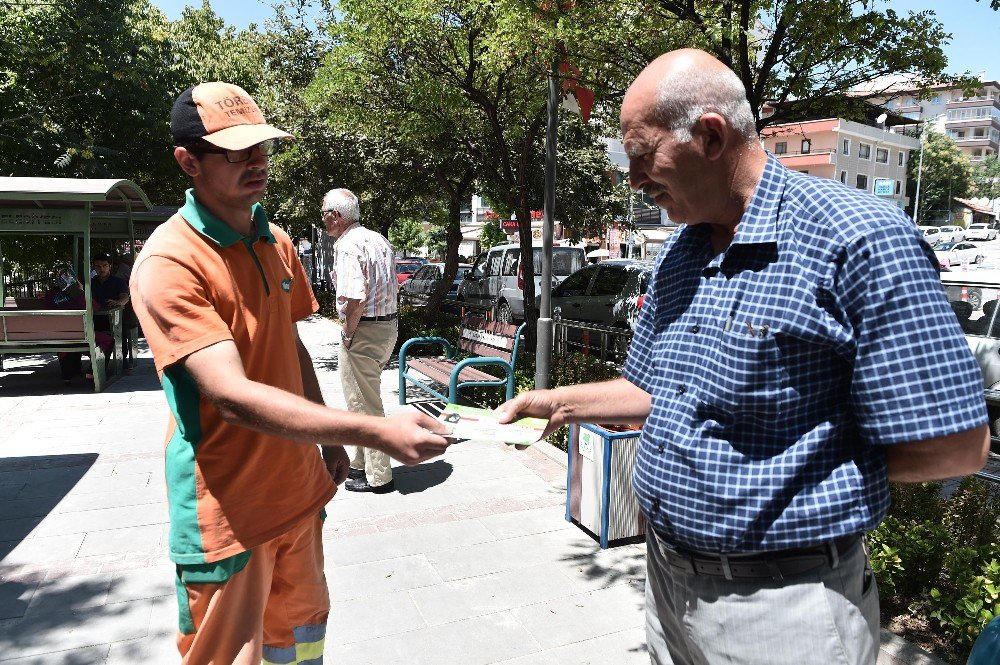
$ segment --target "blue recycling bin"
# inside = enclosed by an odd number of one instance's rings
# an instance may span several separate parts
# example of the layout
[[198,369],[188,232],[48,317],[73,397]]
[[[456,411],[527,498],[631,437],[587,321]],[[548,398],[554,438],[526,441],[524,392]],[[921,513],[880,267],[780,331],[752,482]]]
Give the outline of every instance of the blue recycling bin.
[[578,525],[586,532],[599,541],[601,548],[643,540],[646,532],[646,524],[633,491],[631,481],[640,432],[635,430],[616,431],[594,424],[570,425],[569,436],[567,478],[566,519]]

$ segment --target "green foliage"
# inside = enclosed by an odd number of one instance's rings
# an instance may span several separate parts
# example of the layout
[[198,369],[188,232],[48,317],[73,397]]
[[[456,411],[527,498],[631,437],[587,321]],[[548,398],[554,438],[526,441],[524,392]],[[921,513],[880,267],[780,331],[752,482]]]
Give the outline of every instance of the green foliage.
[[426,244],[426,236],[420,223],[412,219],[402,219],[391,227],[388,238],[395,249],[405,255],[409,255]]
[[927,128],[922,161],[917,157],[908,161],[908,191],[912,186],[911,202],[915,197],[916,184],[919,170],[921,187],[917,220],[922,224],[934,221],[951,221],[950,214],[953,198],[969,196],[972,190],[972,168],[967,158],[949,137]]
[[495,246],[508,242],[508,237],[501,227],[499,219],[489,219],[483,224],[480,236],[480,248],[485,251]]
[[982,160],[980,164],[973,169],[973,188],[977,197],[984,197],[992,200],[1000,197],[1000,158],[996,155],[990,155]]
[[1000,613],[1000,547],[994,545],[982,548],[960,547],[949,554],[945,565],[950,585],[930,589],[926,603],[930,617],[936,620],[947,639],[952,640],[966,650],[970,649],[984,626]]
[[996,540],[996,531],[1000,525],[999,490],[995,485],[974,477],[967,477],[945,498],[940,483],[891,486],[892,502],[889,516],[867,537],[872,568],[884,597],[897,607],[907,607],[918,616],[929,619],[954,648],[953,659],[963,661],[976,637],[986,624],[1000,612],[1000,548]]

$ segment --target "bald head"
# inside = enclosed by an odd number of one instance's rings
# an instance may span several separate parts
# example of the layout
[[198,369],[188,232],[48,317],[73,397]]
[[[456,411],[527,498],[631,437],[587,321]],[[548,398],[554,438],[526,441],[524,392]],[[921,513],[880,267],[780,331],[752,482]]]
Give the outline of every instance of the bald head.
[[627,107],[642,109],[649,119],[674,133],[680,142],[691,140],[691,130],[704,113],[716,113],[723,117],[734,132],[746,142],[757,141],[756,127],[743,84],[733,71],[708,53],[695,49],[679,49],[660,56],[644,69],[629,88],[623,103],[623,118]]

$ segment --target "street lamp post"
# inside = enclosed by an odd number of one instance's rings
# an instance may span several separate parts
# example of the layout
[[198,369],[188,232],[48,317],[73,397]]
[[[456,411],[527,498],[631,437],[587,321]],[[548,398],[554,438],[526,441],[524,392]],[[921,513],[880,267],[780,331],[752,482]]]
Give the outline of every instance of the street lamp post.
[[544,173],[544,201],[542,239],[542,266],[540,284],[540,305],[537,322],[536,345],[536,363],[535,386],[537,390],[549,388],[553,330],[551,303],[552,259],[552,249],[554,230],[554,216],[556,173],[556,146],[559,96],[558,91],[558,61],[554,60],[548,78],[546,145]]
[[913,219],[915,224],[919,224],[919,205],[921,189],[922,164],[924,152],[925,140],[925,134],[924,127],[921,123],[920,142],[920,151],[918,165],[918,175],[913,212]]

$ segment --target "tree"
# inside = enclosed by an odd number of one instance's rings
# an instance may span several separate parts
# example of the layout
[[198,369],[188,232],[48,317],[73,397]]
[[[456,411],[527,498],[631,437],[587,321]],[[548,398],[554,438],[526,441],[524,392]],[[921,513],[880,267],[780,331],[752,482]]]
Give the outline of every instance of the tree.
[[[447,269],[457,268],[460,208],[474,184],[498,204],[501,213],[515,212],[522,223],[519,236],[523,254],[531,253],[530,212],[542,206],[542,153],[547,77],[559,45],[553,34],[557,23],[550,11],[522,2],[487,0],[460,1],[456,0],[345,0],[339,6],[342,17],[334,37],[340,43],[318,80],[327,96],[337,89],[339,102],[352,88],[363,91],[363,98],[352,104],[367,120],[369,132],[394,136],[426,159],[421,166],[446,192],[449,206]],[[610,167],[594,132],[567,130],[566,160],[561,163],[560,183],[566,195],[565,222],[597,225],[613,216],[605,197],[600,196],[602,179]],[[530,262],[524,262],[526,319],[534,324],[534,282]]]
[[405,255],[409,255],[426,244],[426,235],[421,225],[418,221],[411,219],[403,219],[389,229],[389,239],[394,248]]
[[[967,197],[972,190],[972,171],[969,161],[951,139],[940,133],[927,129],[926,134],[920,178],[920,197],[917,219],[921,224],[935,221],[949,220],[953,197]],[[914,200],[920,160],[910,158],[908,166],[908,191],[911,201]]]
[[[864,88],[854,99],[885,97],[892,76],[906,74],[919,88],[951,79],[969,85],[972,80],[945,75],[946,59],[941,46],[951,37],[930,11],[899,13],[891,9],[880,9],[876,0],[655,0],[639,4],[626,0],[594,0],[577,2],[573,16],[575,36],[594,31],[572,51],[574,62],[581,66],[587,79],[611,97],[620,97],[635,75],[656,56],[678,46],[694,46],[712,53],[741,77],[759,129],[806,112],[839,115],[856,107],[844,94]],[[777,113],[764,119],[760,114],[766,103],[777,103]]]
[[980,165],[973,170],[973,186],[976,196],[986,198],[992,200],[1000,198],[1000,158],[996,155],[990,155],[984,159]]
[[508,242],[508,237],[501,227],[499,219],[488,219],[481,228],[480,239],[480,247],[484,251],[500,244]]
[[182,87],[176,70],[170,67],[174,53],[163,14],[146,0],[65,0],[61,2],[0,3],[0,111],[0,152],[4,157],[4,175],[68,177],[127,178],[136,181],[154,201],[163,200],[178,182],[170,155],[156,148],[169,145],[169,115],[171,100]]

